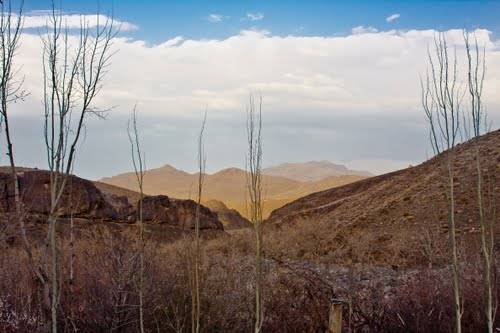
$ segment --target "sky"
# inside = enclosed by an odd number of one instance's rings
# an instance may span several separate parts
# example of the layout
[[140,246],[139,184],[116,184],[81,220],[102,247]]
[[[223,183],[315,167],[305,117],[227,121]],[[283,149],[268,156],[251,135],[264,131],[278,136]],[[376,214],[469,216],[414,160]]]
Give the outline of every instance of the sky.
[[[206,141],[207,171],[211,172],[228,167],[245,167],[245,109],[250,94],[263,97],[264,165],[315,160],[328,160],[354,168],[382,173],[418,163],[433,155],[428,142],[425,118],[421,108],[419,76],[426,71],[426,51],[437,31],[445,31],[451,45],[461,57],[462,28],[473,30],[486,51],[487,74],[485,84],[485,103],[494,129],[500,121],[500,18],[500,1],[140,1],[80,1],[62,1],[61,10],[70,29],[78,26],[81,15],[95,24],[95,13],[113,17],[122,28],[113,45],[115,53],[101,92],[96,101],[102,108],[112,108],[106,120],[88,119],[75,170],[81,176],[96,179],[132,170],[126,125],[131,109],[137,104],[141,134],[148,168],[169,164],[188,171],[196,169],[196,141],[203,114],[207,110]],[[41,45],[40,36],[51,1],[25,1],[24,29],[16,62],[30,96],[13,106],[12,121],[18,164],[45,168],[42,120],[43,106]]]

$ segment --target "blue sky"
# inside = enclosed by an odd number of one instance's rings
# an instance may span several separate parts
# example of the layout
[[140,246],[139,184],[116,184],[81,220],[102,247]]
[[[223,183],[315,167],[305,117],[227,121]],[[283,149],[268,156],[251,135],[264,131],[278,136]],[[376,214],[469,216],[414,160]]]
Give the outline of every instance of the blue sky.
[[[124,33],[126,35],[153,43],[159,43],[176,36],[182,36],[189,39],[212,38],[225,38],[246,29],[255,28],[268,30],[274,35],[329,36],[347,34],[356,26],[370,26],[379,30],[400,29],[432,29],[447,30],[453,28],[463,28],[474,29],[479,27],[488,29],[496,35],[500,34],[500,1],[432,1],[428,0],[386,1],[379,0],[361,1],[329,1],[321,0],[299,1],[278,1],[274,0],[242,1],[229,0],[225,1],[211,1],[189,0],[178,1],[132,0],[101,1],[100,6],[105,13],[114,8],[115,16],[121,20],[131,22],[139,27],[138,31]],[[78,13],[95,13],[98,1],[63,1],[64,11]],[[50,8],[50,1],[42,0],[26,0],[26,11],[44,10]],[[250,13],[263,15],[262,19],[252,21],[246,16]],[[212,22],[207,18],[212,14],[221,16],[220,22]],[[394,13],[401,16],[390,22],[385,19]]]

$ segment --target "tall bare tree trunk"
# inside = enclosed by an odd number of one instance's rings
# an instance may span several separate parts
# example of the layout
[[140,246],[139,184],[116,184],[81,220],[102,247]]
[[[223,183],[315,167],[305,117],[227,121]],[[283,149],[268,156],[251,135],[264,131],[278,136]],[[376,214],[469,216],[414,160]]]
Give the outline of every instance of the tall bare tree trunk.
[[145,268],[144,255],[145,245],[144,234],[143,211],[144,189],[144,178],[146,170],[144,153],[142,152],[141,147],[137,122],[137,108],[134,106],[128,125],[127,131],[131,147],[131,155],[137,182],[140,194],[140,199],[138,203],[138,218],[137,220],[139,228],[138,246],[139,250],[139,297],[139,322],[140,332],[144,333],[144,272]]
[[93,35],[89,23],[82,17],[78,41],[75,45],[69,41],[68,30],[62,16],[63,11],[56,8],[53,1],[51,15],[47,25],[47,34],[42,36],[43,50],[44,133],[47,158],[50,175],[50,210],[47,221],[49,226],[46,241],[46,248],[42,261],[45,267],[45,271],[51,279],[44,279],[43,290],[44,298],[50,301],[51,328],[53,333],[57,332],[57,315],[60,295],[59,280],[57,230],[60,207],[62,199],[67,193],[66,185],[71,175],[76,157],[77,146],[80,140],[83,128],[89,115],[95,115],[102,118],[105,110],[101,110],[92,104],[102,87],[102,81],[111,57],[110,48],[116,32],[113,26],[113,20],[109,19],[104,22],[99,22],[99,14],[97,14],[97,22]]
[[483,283],[485,291],[485,315],[487,327],[487,332],[492,333],[493,331],[493,326],[494,322],[493,318],[494,314],[493,305],[493,297],[492,264],[493,255],[494,251],[493,246],[493,241],[490,245],[489,242],[493,236],[493,230],[490,229],[486,221],[483,200],[483,179],[481,169],[479,149],[477,149],[476,154],[477,189],[477,198],[479,219],[481,234],[481,250],[483,258],[484,269],[483,270]]
[[262,129],[262,97],[259,98],[258,110],[256,110],[253,96],[250,96],[249,103],[247,110],[247,137],[248,145],[247,166],[248,170],[247,181],[247,189],[250,200],[250,217],[254,227],[255,241],[255,314],[254,332],[257,333],[261,332],[264,317],[262,292],[263,277],[262,264],[262,247],[263,249],[262,226],[263,219],[262,216],[262,137],[261,133]]
[[451,259],[452,267],[453,299],[454,300],[455,316],[455,327],[457,333],[461,333],[461,320],[463,312],[460,293],[460,273],[457,245],[455,214],[454,178],[452,157],[450,155],[454,152],[450,151],[448,153],[447,167],[449,186],[449,209],[448,216],[452,261]]
[[[14,154],[14,149],[11,132],[9,109],[9,105],[23,100],[27,96],[27,92],[23,89],[22,84],[24,80],[16,78],[17,72],[14,61],[18,50],[21,33],[23,18],[23,1],[20,2],[18,13],[13,14],[10,0],[0,2],[1,13],[0,14],[0,45],[1,43],[0,60],[0,124],[2,120],[5,127],[5,135],[7,146],[7,152],[12,180],[12,185],[14,192],[15,209],[14,218],[18,222],[21,239],[22,248],[26,255],[28,260],[28,268],[33,275],[37,284],[42,287],[42,298],[47,310],[50,308],[49,294],[47,274],[43,270],[41,266],[36,263],[31,244],[28,239],[25,221],[25,213],[22,201],[20,184]],[[42,311],[43,322],[45,322],[47,330],[49,330],[49,321],[46,315],[46,311]],[[11,217],[9,211],[9,225],[11,225]]]
[[57,219],[54,215],[49,218],[50,232],[50,239],[51,261],[51,296],[52,294],[51,303],[51,314],[52,332],[55,333],[57,332],[57,310],[59,302],[58,272],[57,259],[57,254],[56,233]]
[[14,61],[18,50],[23,18],[23,3],[21,2],[18,12],[13,14],[10,0],[8,1],[2,1],[0,5],[1,10],[0,17],[0,46],[1,44],[0,59],[0,123],[2,120],[5,130],[5,137],[7,145],[7,152],[14,191],[15,211],[15,220],[20,224],[20,232],[25,235],[24,219],[22,215],[22,204],[20,194],[20,188],[19,179],[15,162],[13,144],[11,134],[9,112],[9,105],[21,100],[26,96],[26,92],[22,89],[22,80],[16,82],[16,71]]
[[447,186],[446,194],[448,207],[448,217],[450,249],[451,274],[453,293],[453,302],[455,317],[455,333],[461,333],[461,321],[463,310],[460,287],[460,271],[457,241],[454,187],[454,173],[453,169],[454,153],[453,148],[455,147],[460,129],[460,122],[463,115],[461,110],[462,92],[458,83],[457,57],[455,52],[450,58],[445,33],[439,33],[434,39],[434,45],[433,54],[428,50],[428,58],[429,68],[426,74],[426,81],[421,80],[422,94],[422,105],[428,121],[430,130],[430,142],[435,153],[440,153],[448,149],[444,168]]
[[140,278],[139,285],[139,314],[140,332],[144,333],[144,272],[145,268],[144,259],[144,249],[145,245],[144,236],[143,211],[143,203],[144,195],[143,190],[141,185],[140,195],[139,212],[139,227],[140,237],[139,235],[140,243],[140,275],[139,280]]
[[[477,176],[477,200],[478,216],[480,228],[481,248],[481,252],[483,259],[483,279],[485,314],[487,332],[492,333],[493,331],[495,307],[494,305],[493,274],[494,244],[493,219],[487,220],[483,200],[483,176],[481,168],[481,160],[480,147],[476,145],[475,155],[476,163],[475,167]],[[487,131],[487,115],[482,104],[482,96],[485,73],[486,73],[485,56],[485,48],[481,53],[476,36],[474,34],[474,44],[471,46],[469,33],[464,30],[463,33],[468,63],[468,79],[467,83],[470,101],[470,118],[472,126],[472,133],[475,138],[479,137],[483,132]],[[467,134],[471,129],[469,128]]]
[[75,256],[74,247],[74,211],[75,211],[73,191],[73,178],[70,178],[69,198],[70,202],[70,240],[69,244],[70,248],[69,260],[70,258],[69,266],[70,264],[69,271],[69,281],[70,289],[72,297],[74,292],[74,260]]
[[192,302],[194,313],[192,317],[192,333],[200,333],[201,304],[200,293],[200,268],[201,258],[200,235],[200,212],[203,188],[204,176],[206,161],[206,157],[204,149],[204,134],[207,114],[205,110],[204,116],[198,139],[197,145],[198,151],[198,172],[197,197],[197,201],[195,223],[195,233],[194,266],[194,289]]

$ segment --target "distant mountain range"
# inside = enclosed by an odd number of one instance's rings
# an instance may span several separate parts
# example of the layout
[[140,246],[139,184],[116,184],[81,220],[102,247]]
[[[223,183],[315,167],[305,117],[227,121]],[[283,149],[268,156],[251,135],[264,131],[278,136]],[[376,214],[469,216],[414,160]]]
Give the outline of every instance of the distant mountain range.
[[[322,162],[288,163],[264,169],[263,174],[264,216],[267,217],[271,211],[291,201],[308,194],[353,182],[371,176],[368,172],[350,170],[343,166],[322,160]],[[247,175],[245,171],[237,168],[227,168],[212,174],[206,174],[204,184],[203,201],[214,200],[222,201],[230,208],[235,209],[243,215],[247,217],[246,183]],[[169,165],[158,168],[147,170],[144,181],[144,191],[148,194],[163,194],[179,199],[195,198],[198,173],[189,173],[175,168]],[[129,172],[101,179],[100,182],[136,191],[138,190],[134,172]]]
[[366,177],[370,177],[374,175],[369,172],[365,171],[350,170],[346,166],[332,163],[332,162],[323,160],[325,161],[313,161],[301,163],[285,163],[264,169],[263,173],[270,176],[278,176],[304,182],[309,181],[317,181],[334,176],[341,176],[352,175]]

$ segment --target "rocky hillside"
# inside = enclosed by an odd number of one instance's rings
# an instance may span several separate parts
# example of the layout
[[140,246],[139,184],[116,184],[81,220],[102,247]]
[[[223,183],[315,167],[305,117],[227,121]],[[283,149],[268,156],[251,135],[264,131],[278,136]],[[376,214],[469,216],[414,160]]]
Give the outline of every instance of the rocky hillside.
[[[76,218],[94,221],[98,220],[119,223],[134,223],[137,219],[139,197],[138,193],[105,184],[97,184],[73,175],[68,181],[57,212],[59,216],[63,218],[72,215]],[[145,196],[143,203],[143,213],[144,221],[149,224],[166,225],[183,229],[194,229],[195,215],[197,204],[191,200],[172,199],[163,195],[158,196]],[[30,219],[43,221],[50,210],[50,175],[47,171],[28,169],[20,169],[19,176],[21,195],[24,208]],[[14,191],[10,175],[4,167],[0,172],[0,213],[9,213],[15,210]],[[200,210],[201,216],[201,229],[209,229],[222,230],[223,226],[215,214],[203,205]]]
[[[278,176],[263,175],[264,215],[266,218],[271,211],[289,202],[307,194],[333,187],[342,185],[365,178],[367,176],[355,175],[331,176],[317,181],[300,181]],[[229,168],[205,176],[203,193],[204,201],[215,200],[223,202],[229,207],[237,210],[242,216],[247,216],[246,203],[246,195],[247,175],[245,171],[237,168]],[[171,197],[186,199],[194,198],[198,175],[185,172],[167,165],[159,168],[148,170],[144,180],[144,191],[151,195],[167,195]],[[102,179],[100,183],[111,185],[130,190],[137,191],[137,186],[134,173],[126,173]]]
[[263,174],[271,176],[278,176],[290,179],[304,182],[311,181],[318,181],[326,178],[338,176],[358,176],[367,177],[374,176],[370,173],[365,171],[350,170],[346,166],[333,163],[329,161],[309,161],[311,162],[297,163],[285,163],[275,166],[263,169]]
[[268,220],[271,224],[304,226],[317,224],[318,229],[315,233],[324,235],[332,234],[330,247],[342,247],[349,243],[365,243],[374,256],[392,253],[421,256],[435,246],[432,251],[442,251],[442,245],[446,245],[447,215],[446,185],[447,181],[445,168],[448,157],[453,157],[457,224],[460,236],[476,235],[479,229],[476,199],[477,174],[476,169],[476,149],[480,152],[481,169],[484,176],[484,190],[483,197],[487,210],[487,218],[494,221],[498,232],[500,215],[494,213],[500,203],[500,131],[498,130],[458,146],[453,151],[443,153],[417,166],[371,178],[308,195],[292,202],[272,212]]

